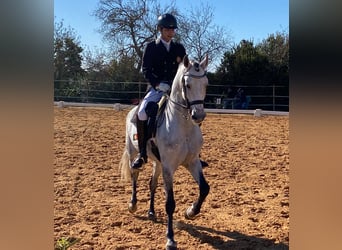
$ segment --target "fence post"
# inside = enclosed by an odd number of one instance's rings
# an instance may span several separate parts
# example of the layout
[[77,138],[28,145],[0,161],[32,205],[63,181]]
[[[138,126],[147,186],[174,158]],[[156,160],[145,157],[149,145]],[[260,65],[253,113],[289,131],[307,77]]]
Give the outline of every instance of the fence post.
[[86,102],[89,103],[89,81],[88,80],[86,81],[87,93],[86,98]]
[[141,82],[139,80],[139,86],[138,84],[139,88],[139,100],[141,100]]
[[275,85],[273,82],[273,111],[275,111]]

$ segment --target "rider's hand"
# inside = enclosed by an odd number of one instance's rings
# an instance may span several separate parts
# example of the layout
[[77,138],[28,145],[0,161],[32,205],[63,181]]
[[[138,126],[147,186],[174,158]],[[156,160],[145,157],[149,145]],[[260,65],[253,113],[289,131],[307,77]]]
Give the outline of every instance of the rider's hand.
[[168,92],[170,88],[169,84],[161,82],[156,88],[156,89],[164,92],[164,93]]

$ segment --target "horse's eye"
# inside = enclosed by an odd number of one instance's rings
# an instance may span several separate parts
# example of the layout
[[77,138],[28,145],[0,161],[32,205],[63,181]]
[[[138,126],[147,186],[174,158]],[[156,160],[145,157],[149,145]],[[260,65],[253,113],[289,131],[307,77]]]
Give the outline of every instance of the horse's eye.
[[189,90],[190,89],[190,85],[188,84],[186,84],[186,86]]

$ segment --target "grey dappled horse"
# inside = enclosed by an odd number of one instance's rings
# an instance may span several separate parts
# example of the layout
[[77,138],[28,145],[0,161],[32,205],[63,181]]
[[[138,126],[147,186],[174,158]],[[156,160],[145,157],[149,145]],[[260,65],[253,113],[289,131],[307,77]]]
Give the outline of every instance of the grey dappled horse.
[[[201,206],[209,192],[210,188],[203,175],[199,154],[203,143],[203,138],[199,126],[206,116],[204,109],[204,100],[208,83],[206,73],[206,69],[208,65],[208,55],[200,63],[189,60],[188,56],[184,57],[183,62],[179,65],[177,73],[173,82],[170,95],[167,99],[164,114],[158,118],[158,123],[155,136],[148,141],[147,146],[147,152],[149,159],[153,165],[153,170],[150,182],[150,207],[148,213],[148,217],[153,220],[155,219],[154,201],[154,196],[157,186],[158,177],[162,174],[164,182],[164,186],[166,197],[166,212],[168,217],[167,224],[167,240],[166,249],[176,249],[177,245],[174,239],[173,222],[173,214],[175,210],[175,203],[173,189],[173,178],[175,172],[180,165],[184,166],[191,174],[199,186],[199,197],[186,211],[184,216],[188,219],[193,219],[200,211]],[[137,196],[136,194],[137,182],[140,170],[135,170],[130,168],[131,163],[138,152],[138,141],[134,138],[137,132],[136,126],[134,120],[138,106],[137,106],[128,113],[126,121],[126,143],[120,164],[121,176],[126,179],[130,178],[132,183],[132,195],[129,205],[129,212],[134,213],[137,208]],[[154,154],[156,146],[158,152]]]

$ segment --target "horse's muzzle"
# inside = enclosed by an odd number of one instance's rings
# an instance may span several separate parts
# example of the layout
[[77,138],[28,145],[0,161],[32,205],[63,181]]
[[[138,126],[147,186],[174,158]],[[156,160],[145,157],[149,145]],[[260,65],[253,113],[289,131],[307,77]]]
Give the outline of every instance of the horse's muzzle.
[[192,121],[197,124],[201,123],[205,118],[206,117],[206,113],[205,113],[204,109],[192,109],[191,114]]

